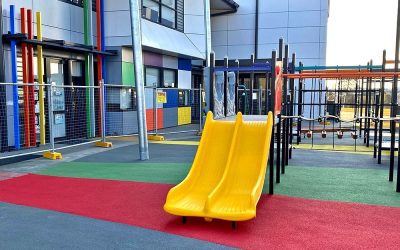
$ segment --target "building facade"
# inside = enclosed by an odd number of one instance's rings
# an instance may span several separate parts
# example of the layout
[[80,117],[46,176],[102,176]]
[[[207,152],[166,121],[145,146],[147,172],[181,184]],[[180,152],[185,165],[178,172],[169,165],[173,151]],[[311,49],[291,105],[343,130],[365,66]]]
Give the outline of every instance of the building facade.
[[[3,56],[4,68],[4,83],[39,82],[38,59],[38,45],[43,47],[43,82],[65,87],[56,93],[54,120],[49,122],[47,107],[45,115],[46,138],[48,138],[48,126],[52,121],[54,138],[59,141],[78,140],[85,137],[95,137],[100,134],[98,120],[100,98],[98,92],[91,93],[78,87],[98,86],[101,78],[108,86],[106,90],[106,135],[132,134],[137,132],[137,120],[134,67],[129,6],[129,0],[54,0],[50,1],[2,0],[2,22],[4,46]],[[247,0],[141,0],[141,17],[147,124],[148,130],[189,124],[199,116],[198,94],[190,89],[198,89],[204,82],[203,74],[211,50],[215,51],[218,60],[228,55],[231,59],[248,59],[253,52],[259,58],[270,58],[271,50],[277,48],[277,41],[282,36],[290,45],[291,51],[296,51],[298,58],[308,65],[324,65],[326,55],[326,27],[328,12],[328,0],[303,1],[299,0],[269,0],[263,1]],[[0,105],[5,108],[3,114],[6,118],[0,126],[0,149],[4,151],[26,146],[25,140],[33,134],[31,146],[39,145],[41,127],[37,87],[32,88],[32,96],[27,99],[22,87],[15,88],[3,84],[0,95]],[[36,12],[41,12],[43,40],[39,42]],[[167,97],[164,103],[155,102],[158,92],[155,88],[163,89]],[[24,59],[23,44],[25,44],[32,49],[31,61]],[[32,36],[25,35],[29,24],[29,14],[32,20]],[[33,108],[27,118],[25,105],[28,101]],[[25,78],[25,68],[29,69],[33,79]],[[29,122],[31,130],[24,130]],[[88,126],[88,120],[94,121],[92,125]],[[23,14],[27,22],[21,22]],[[16,51],[13,55],[13,41]]]
[[240,6],[236,12],[228,14],[220,14],[216,13],[211,17],[212,31],[212,47],[216,54],[217,59],[223,59],[226,55],[231,59],[249,59],[251,54],[255,54],[257,59],[271,58],[271,51],[278,48],[278,39],[283,38],[285,42],[289,44],[290,51],[296,53],[298,61],[302,61],[304,65],[325,65],[326,60],[327,27],[329,12],[329,0],[245,0],[236,0],[235,2]]

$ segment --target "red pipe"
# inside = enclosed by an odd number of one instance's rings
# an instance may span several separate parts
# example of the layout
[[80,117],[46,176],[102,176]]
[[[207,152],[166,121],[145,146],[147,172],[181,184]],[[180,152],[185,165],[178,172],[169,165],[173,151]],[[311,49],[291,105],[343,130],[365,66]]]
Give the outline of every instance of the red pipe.
[[[102,39],[101,14],[101,2],[100,0],[96,0],[96,13],[97,31],[96,29],[97,35],[97,49],[98,51],[102,51]],[[100,87],[100,81],[103,80],[103,74],[102,55],[98,54],[97,57],[97,81]],[[102,133],[102,125],[101,127],[102,121],[102,117],[103,113],[101,112],[102,102],[102,98],[101,93],[102,93],[99,89],[99,99],[98,120],[98,124],[100,136]],[[102,107],[105,108],[105,105]]]
[[[34,87],[35,86],[31,85],[27,88],[29,89],[28,93],[29,101],[29,110],[30,132],[30,138],[31,146],[35,146],[36,144],[36,121],[35,106]],[[28,83],[32,84],[34,83],[34,79],[33,56],[33,46],[30,44],[27,45],[28,59]],[[28,39],[32,40],[33,38],[33,28],[32,11],[33,10],[29,9],[27,11]]]
[[[24,110],[24,143],[25,147],[29,147],[31,146],[30,137],[30,119],[29,112],[30,114],[29,103],[29,88],[27,84],[28,83],[27,60],[27,48],[25,43],[21,43],[22,62],[23,76],[23,88]],[[21,8],[20,10],[21,20],[21,33],[26,34],[26,15],[25,8]]]

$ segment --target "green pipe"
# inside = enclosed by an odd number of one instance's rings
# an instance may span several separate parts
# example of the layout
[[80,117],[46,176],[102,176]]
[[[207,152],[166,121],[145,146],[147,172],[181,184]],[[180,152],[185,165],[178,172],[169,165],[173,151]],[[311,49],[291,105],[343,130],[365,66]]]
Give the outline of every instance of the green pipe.
[[[92,134],[91,127],[91,116],[90,97],[91,99],[90,92],[90,88],[86,89],[86,118],[87,136],[90,138]],[[89,26],[88,28],[89,19],[88,21],[89,15],[88,0],[84,0],[84,41],[85,45],[89,46]],[[89,56],[88,53],[85,57],[85,80],[86,86],[90,87],[90,67]]]

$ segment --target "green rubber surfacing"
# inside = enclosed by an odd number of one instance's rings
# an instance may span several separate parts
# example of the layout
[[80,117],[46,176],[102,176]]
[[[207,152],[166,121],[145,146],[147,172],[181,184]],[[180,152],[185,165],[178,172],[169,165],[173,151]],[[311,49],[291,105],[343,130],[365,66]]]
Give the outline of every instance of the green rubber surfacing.
[[[323,200],[341,201],[400,207],[400,194],[395,192],[395,183],[387,182],[387,171],[383,170],[369,169],[339,168],[293,167],[286,167],[286,174],[281,176],[281,183],[275,185],[275,193],[295,197],[299,197]],[[43,175],[84,178],[133,181],[144,182],[168,184],[176,184],[183,180],[187,174],[190,168],[190,164],[176,163],[134,163],[130,164],[122,163],[92,163],[73,162],[69,163],[63,163],[55,167],[50,168],[38,173]],[[268,173],[263,192],[268,193]]]
[[50,168],[40,172],[38,174],[54,176],[97,179],[120,180],[143,182],[170,184],[176,184],[185,178],[190,168],[191,164],[179,163],[134,163],[130,164],[124,163],[100,163],[78,162],[72,162],[68,163],[64,163],[57,165],[57,167]]

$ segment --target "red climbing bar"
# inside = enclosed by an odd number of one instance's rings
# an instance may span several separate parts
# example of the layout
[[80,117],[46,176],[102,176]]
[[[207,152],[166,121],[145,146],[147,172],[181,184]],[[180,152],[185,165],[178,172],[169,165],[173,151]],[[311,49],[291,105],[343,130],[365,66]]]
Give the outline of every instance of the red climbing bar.
[[[23,88],[24,110],[24,143],[25,147],[29,147],[31,146],[30,137],[30,119],[29,112],[30,114],[29,103],[29,89],[27,84],[28,82],[27,56],[27,47],[25,43],[21,43],[22,64],[23,74]],[[26,13],[25,8],[21,8],[20,10],[21,20],[21,33],[26,34]]]

